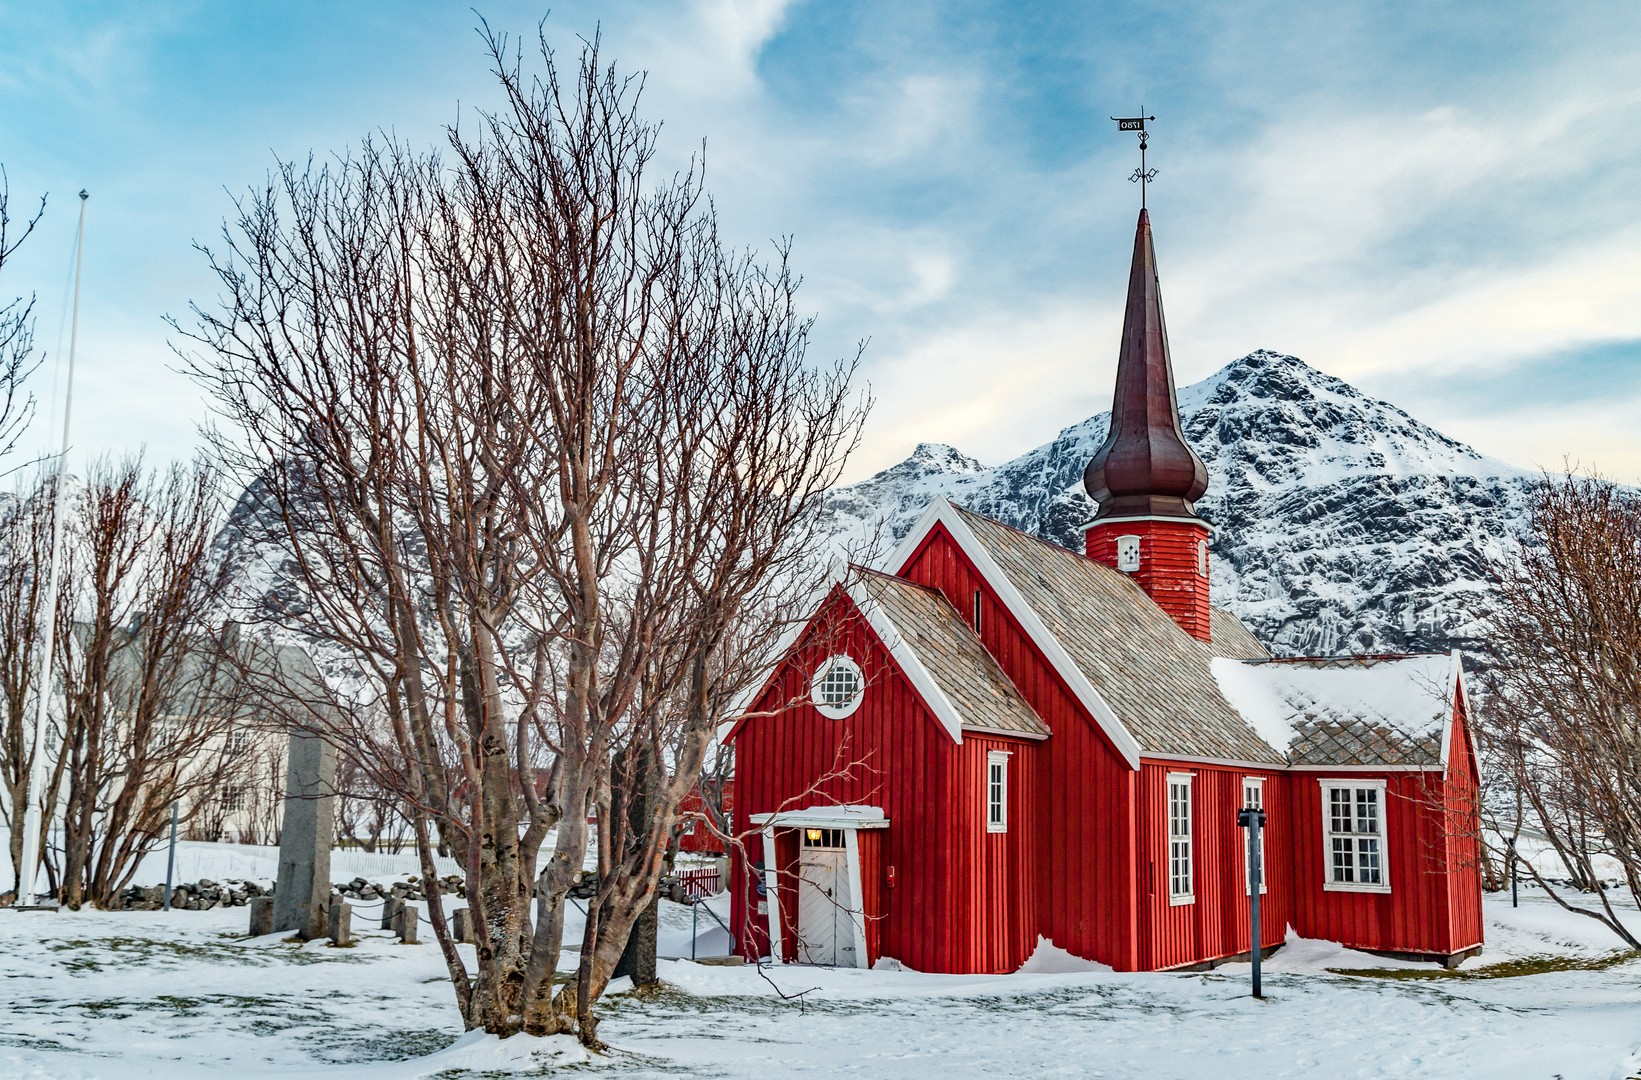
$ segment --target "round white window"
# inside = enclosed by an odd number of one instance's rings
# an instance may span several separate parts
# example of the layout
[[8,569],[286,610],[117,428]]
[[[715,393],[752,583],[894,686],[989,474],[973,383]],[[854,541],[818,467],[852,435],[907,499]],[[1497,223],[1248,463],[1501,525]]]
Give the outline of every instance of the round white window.
[[847,655],[838,654],[830,657],[818,667],[811,683],[811,698],[819,713],[831,719],[843,719],[857,710],[864,696],[864,678],[860,666]]

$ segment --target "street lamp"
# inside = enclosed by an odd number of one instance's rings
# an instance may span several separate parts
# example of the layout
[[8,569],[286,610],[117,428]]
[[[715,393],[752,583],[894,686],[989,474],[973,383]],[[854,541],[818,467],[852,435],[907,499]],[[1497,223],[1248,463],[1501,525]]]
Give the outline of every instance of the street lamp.
[[1237,812],[1237,824],[1247,830],[1248,848],[1247,858],[1250,917],[1250,949],[1252,960],[1252,997],[1263,999],[1261,977],[1262,946],[1260,897],[1262,877],[1260,834],[1266,822],[1266,813],[1262,809],[1244,808]]

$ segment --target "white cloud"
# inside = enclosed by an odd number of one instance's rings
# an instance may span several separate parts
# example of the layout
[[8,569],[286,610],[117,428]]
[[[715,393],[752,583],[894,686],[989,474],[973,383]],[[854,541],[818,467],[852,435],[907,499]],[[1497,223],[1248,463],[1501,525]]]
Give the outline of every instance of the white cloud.
[[[644,31],[634,37],[644,54],[640,66],[649,67],[659,90],[682,101],[706,104],[732,101],[757,90],[757,58],[766,44],[779,30],[792,0],[696,0],[667,16],[647,18]],[[624,64],[632,64],[631,57],[622,59]]]

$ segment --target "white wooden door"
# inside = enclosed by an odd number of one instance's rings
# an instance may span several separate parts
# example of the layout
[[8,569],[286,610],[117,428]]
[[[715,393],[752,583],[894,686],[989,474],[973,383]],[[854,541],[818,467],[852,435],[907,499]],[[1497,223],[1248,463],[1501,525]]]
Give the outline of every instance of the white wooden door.
[[800,878],[798,890],[798,960],[802,963],[832,966],[853,966],[855,962],[854,938],[845,851],[841,848],[804,846],[800,854]]

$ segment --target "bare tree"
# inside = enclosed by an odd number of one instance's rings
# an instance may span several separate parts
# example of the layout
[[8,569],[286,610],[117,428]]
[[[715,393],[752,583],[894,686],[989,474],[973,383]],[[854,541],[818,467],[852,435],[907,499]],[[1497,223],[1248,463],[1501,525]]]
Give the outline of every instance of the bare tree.
[[[189,359],[228,422],[218,446],[253,486],[259,555],[281,567],[293,587],[260,602],[265,620],[320,647],[349,696],[338,722],[310,721],[407,809],[430,890],[429,913],[467,1025],[503,1034],[572,1030],[597,1045],[593,1012],[636,917],[652,899],[679,802],[695,783],[711,733],[777,629],[747,622],[806,592],[821,491],[835,481],[864,416],[849,390],[852,364],[811,368],[784,253],[772,269],[722,245],[697,171],[650,182],[655,129],[637,118],[637,83],[617,77],[587,44],[573,85],[561,85],[545,45],[540,79],[528,78],[502,38],[488,39],[508,107],[469,133],[450,131],[452,164],[373,141],[332,169],[283,167],[276,181],[248,198],[214,265],[228,298],[221,313],[197,311],[203,354]],[[565,900],[585,862],[596,813],[600,878],[576,981],[554,993]],[[444,924],[431,858],[445,844],[465,867],[479,967],[467,972]]]
[[[25,809],[29,799],[34,750],[32,738],[39,671],[45,580],[39,569],[49,566],[55,478],[34,478],[0,505],[0,782],[5,786],[3,810],[8,828],[9,851],[14,881],[20,880]],[[71,623],[70,598],[59,596],[60,623]],[[42,818],[42,829],[52,818],[48,813]]]
[[[23,391],[22,384],[36,366],[33,347],[35,296],[17,296],[0,306],[0,460],[14,450],[34,411],[34,399]],[[22,224],[20,234],[14,230],[9,213],[9,186],[4,169],[0,166],[0,274],[4,271],[5,263],[31,233],[44,214],[46,200],[43,196],[33,216]]]
[[[1524,828],[1541,833],[1570,874],[1570,886],[1557,885],[1530,860],[1523,863],[1540,886],[1563,907],[1598,920],[1633,948],[1641,948],[1641,932],[1618,917],[1597,863],[1610,858],[1619,867],[1632,900],[1641,905],[1641,498],[1599,477],[1567,475],[1544,477],[1533,497],[1527,535],[1517,558],[1498,566],[1500,598],[1491,633],[1497,653],[1487,675],[1489,693],[1481,727],[1482,745],[1491,767],[1507,787],[1491,801],[1492,824],[1502,835],[1515,836]],[[1594,895],[1589,902],[1574,899],[1579,891]]]
[[216,475],[208,467],[175,467],[156,480],[134,456],[116,465],[105,459],[91,466],[83,494],[68,523],[63,591],[78,619],[60,635],[59,668],[65,705],[59,728],[57,769],[64,785],[63,901],[73,909],[88,901],[102,907],[113,904],[144,856],[160,841],[173,801],[187,802],[190,816],[219,838],[223,792],[234,789],[245,759],[229,752],[227,737],[240,710],[235,671],[207,622],[222,604],[224,574],[208,556],[217,521]]

